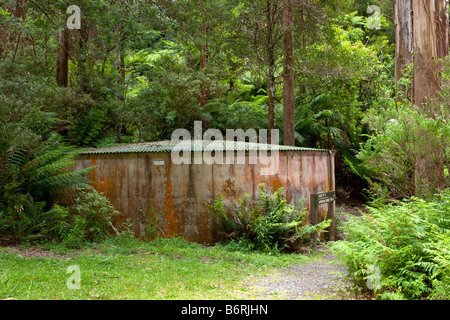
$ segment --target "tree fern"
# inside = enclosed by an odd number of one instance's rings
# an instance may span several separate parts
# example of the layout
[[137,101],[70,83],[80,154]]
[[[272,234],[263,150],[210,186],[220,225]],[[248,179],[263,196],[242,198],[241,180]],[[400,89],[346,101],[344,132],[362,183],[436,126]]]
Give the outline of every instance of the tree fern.
[[[88,182],[86,174],[90,169],[73,172],[69,170],[74,164],[73,159],[77,153],[72,151],[70,147],[57,147],[55,149],[37,156],[33,154],[33,150],[27,150],[23,149],[15,150],[10,150],[3,156],[3,186],[14,181],[17,185],[17,193],[28,193],[37,199],[42,199],[48,201],[50,196],[57,192],[63,192],[87,184]],[[45,149],[44,144],[40,147]]]

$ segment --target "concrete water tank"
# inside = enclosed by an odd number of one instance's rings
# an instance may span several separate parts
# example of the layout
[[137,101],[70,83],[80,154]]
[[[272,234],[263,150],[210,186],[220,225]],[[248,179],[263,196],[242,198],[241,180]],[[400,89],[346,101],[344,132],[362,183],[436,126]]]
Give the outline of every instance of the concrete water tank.
[[[94,166],[90,176],[94,188],[105,195],[121,214],[115,219],[115,225],[120,225],[130,219],[136,236],[144,238],[148,214],[158,212],[161,218],[159,229],[166,236],[178,235],[190,241],[209,243],[216,241],[217,237],[206,203],[211,204],[222,194],[225,202],[236,200],[245,194],[256,195],[259,184],[264,183],[268,190],[276,190],[283,186],[289,203],[296,204],[300,198],[304,198],[306,207],[310,208],[310,194],[335,190],[334,179],[334,152],[327,150],[224,141],[214,141],[214,144],[194,141],[180,149],[180,143],[175,141],[156,142],[122,145],[85,151],[76,158],[76,170]],[[318,206],[318,222],[327,217],[328,206]],[[270,152],[263,151],[271,148]]]

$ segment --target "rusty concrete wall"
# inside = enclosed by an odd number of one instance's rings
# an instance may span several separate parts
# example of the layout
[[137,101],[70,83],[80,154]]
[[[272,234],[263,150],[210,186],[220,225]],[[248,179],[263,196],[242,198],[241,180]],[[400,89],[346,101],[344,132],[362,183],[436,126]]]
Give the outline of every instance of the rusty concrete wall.
[[[213,231],[213,225],[205,203],[211,204],[222,194],[225,202],[232,201],[246,194],[256,195],[259,183],[264,183],[269,190],[277,190],[280,186],[285,189],[287,199],[293,205],[301,198],[305,199],[305,205],[309,208],[309,194],[334,190],[334,155],[324,151],[279,151],[279,169],[277,174],[270,176],[259,175],[261,164],[250,165],[247,158],[246,164],[189,164],[176,165],[171,162],[171,153],[127,153],[83,155],[77,158],[76,170],[93,166],[97,167],[91,173],[92,185],[109,199],[121,214],[114,222],[117,226],[131,219],[136,236],[145,236],[145,215],[150,213],[152,209],[162,215],[162,229],[166,236],[179,235],[191,241],[206,243],[214,242],[217,238]],[[319,209],[319,221],[325,219],[328,207],[323,205]]]

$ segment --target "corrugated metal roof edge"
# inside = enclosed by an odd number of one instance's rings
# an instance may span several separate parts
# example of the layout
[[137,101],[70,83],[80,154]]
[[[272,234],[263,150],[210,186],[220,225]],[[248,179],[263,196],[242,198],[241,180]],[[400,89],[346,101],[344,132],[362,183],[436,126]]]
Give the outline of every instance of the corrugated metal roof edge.
[[[102,148],[92,149],[86,150],[80,153],[80,155],[99,154],[113,154],[136,153],[153,153],[172,152],[174,145],[180,142],[168,140],[170,141],[164,141],[129,144],[117,144]],[[264,146],[270,150],[272,146],[275,151],[303,151],[326,152],[336,152],[335,150],[325,149],[320,149],[300,147],[254,143],[245,142],[246,147],[250,145],[257,146]],[[202,150],[195,149],[195,145],[190,151],[213,151],[204,148],[205,144],[202,144]],[[247,151],[254,150],[247,147],[244,149],[230,149],[233,151]],[[265,150],[267,149],[259,148],[255,150]],[[223,141],[229,143],[233,143],[233,141]],[[223,151],[231,150],[229,149],[223,148]],[[213,143],[216,141],[207,141]],[[195,143],[193,140],[191,143]]]

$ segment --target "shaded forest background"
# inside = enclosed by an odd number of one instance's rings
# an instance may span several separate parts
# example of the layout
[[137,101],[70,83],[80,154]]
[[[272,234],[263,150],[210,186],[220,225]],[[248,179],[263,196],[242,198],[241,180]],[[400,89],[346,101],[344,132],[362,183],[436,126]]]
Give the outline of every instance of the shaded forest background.
[[[396,67],[396,30],[395,1],[329,0],[230,0],[187,1],[153,0],[53,0],[2,0],[0,10],[0,139],[3,162],[4,193],[9,188],[29,193],[30,181],[49,186],[53,179],[40,183],[44,172],[54,176],[56,172],[46,172],[63,153],[57,153],[39,173],[42,159],[35,165],[27,165],[54,149],[76,147],[100,147],[118,143],[132,143],[170,139],[172,131],[179,128],[192,129],[195,120],[203,121],[204,128],[231,129],[280,129],[282,144],[337,150],[336,180],[339,198],[402,198],[417,194],[417,163],[426,146],[439,146],[440,189],[448,185],[448,107],[444,85],[439,103],[429,103],[427,108],[415,108],[411,94],[413,66],[405,62],[400,73]],[[75,4],[81,9],[81,29],[67,29],[67,20],[73,16],[66,9]],[[369,4],[378,6],[382,14],[377,21],[376,11],[368,11]]]

